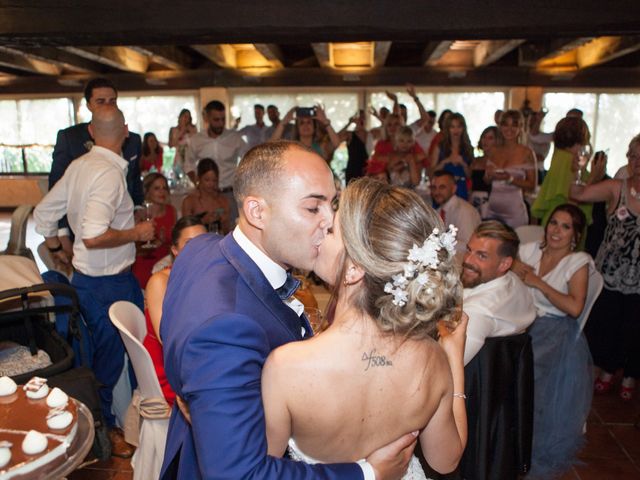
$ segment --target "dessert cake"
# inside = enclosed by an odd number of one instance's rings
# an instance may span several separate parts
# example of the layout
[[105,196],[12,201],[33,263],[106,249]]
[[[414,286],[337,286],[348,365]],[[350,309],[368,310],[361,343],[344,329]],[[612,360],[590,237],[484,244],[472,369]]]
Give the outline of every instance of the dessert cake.
[[77,406],[74,400],[70,398],[59,388],[49,389],[45,379],[35,377],[23,386],[18,386],[8,377],[0,377],[0,479],[32,479],[49,478],[47,474],[67,460],[67,451],[77,432]]

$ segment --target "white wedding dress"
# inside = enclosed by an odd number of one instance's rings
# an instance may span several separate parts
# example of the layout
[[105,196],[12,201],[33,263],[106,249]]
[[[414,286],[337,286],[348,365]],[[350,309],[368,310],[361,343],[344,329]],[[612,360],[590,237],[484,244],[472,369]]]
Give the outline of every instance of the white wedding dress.
[[[418,459],[415,455],[413,455],[406,473],[402,478],[404,480],[430,480],[426,476]],[[311,464],[322,463],[303,453],[296,444],[295,440],[291,438],[288,443],[288,451],[291,459]]]

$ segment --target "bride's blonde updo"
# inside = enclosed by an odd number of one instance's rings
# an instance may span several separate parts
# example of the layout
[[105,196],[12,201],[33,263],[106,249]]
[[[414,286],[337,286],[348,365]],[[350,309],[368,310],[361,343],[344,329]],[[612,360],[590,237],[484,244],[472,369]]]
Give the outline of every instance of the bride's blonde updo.
[[[394,275],[403,274],[407,265],[409,252],[415,246],[421,247],[435,228],[443,232],[442,221],[432,208],[426,205],[420,197],[411,190],[393,186],[365,177],[351,182],[342,193],[340,199],[340,226],[346,255],[365,272],[363,286],[354,296],[354,306],[374,319],[382,331],[410,336],[415,338],[436,337],[438,320],[452,320],[457,316],[462,297],[462,290],[458,268],[454,260],[454,255],[443,247],[438,253],[438,266],[434,269],[424,269],[428,276],[428,285],[411,276],[406,286],[407,299],[402,306],[394,302],[394,295],[385,292],[385,285],[392,281]],[[343,280],[345,271],[340,274]]]

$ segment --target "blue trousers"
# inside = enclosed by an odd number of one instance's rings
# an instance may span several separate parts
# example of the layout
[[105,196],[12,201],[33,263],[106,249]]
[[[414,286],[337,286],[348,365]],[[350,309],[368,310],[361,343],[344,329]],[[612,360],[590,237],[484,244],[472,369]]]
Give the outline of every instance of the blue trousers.
[[79,272],[74,272],[72,283],[76,290],[79,298],[80,308],[91,333],[94,351],[93,362],[93,369],[97,379],[101,385],[100,392],[103,414],[106,422],[109,427],[115,426],[115,417],[111,412],[113,397],[113,389],[123,369],[125,348],[118,331],[111,322],[108,313],[110,306],[117,301],[128,301],[134,303],[143,311],[144,301],[142,292],[134,275],[130,272],[113,275],[96,277],[85,275]]

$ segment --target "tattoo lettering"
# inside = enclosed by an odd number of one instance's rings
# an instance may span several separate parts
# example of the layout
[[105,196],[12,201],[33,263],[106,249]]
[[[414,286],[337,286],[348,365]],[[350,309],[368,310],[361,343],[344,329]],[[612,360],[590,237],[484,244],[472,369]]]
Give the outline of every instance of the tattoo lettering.
[[392,361],[388,359],[383,355],[377,355],[375,348],[368,353],[364,352],[361,360],[367,362],[367,367],[366,365],[365,372],[371,367],[378,367],[391,366],[393,365]]

